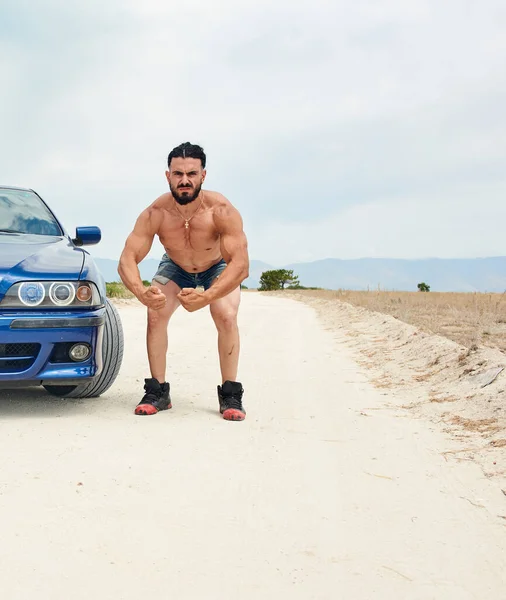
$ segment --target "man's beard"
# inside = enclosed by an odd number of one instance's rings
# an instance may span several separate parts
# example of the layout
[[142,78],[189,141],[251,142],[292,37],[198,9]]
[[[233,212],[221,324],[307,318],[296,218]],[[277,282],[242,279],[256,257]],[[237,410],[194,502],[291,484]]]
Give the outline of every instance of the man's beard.
[[202,185],[201,184],[196,187],[192,194],[192,187],[182,188],[176,188],[169,184],[170,189],[175,201],[180,205],[186,205],[192,202],[199,196],[201,189]]

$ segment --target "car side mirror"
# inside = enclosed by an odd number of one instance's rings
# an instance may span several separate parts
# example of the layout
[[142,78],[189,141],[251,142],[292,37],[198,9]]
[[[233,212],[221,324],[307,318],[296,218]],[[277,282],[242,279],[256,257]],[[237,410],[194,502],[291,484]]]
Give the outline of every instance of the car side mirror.
[[99,227],[93,226],[84,226],[80,227],[76,227],[76,233],[75,237],[72,241],[76,246],[93,245],[99,243],[101,239],[101,231]]

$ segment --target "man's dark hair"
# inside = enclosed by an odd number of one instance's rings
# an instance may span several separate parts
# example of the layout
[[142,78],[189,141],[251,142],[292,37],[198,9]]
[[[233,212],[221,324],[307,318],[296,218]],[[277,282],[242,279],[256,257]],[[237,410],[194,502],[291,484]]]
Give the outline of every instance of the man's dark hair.
[[192,144],[189,142],[185,142],[176,147],[172,150],[168,156],[168,166],[170,170],[171,160],[176,157],[200,159],[202,164],[202,168],[205,169],[206,163],[206,156],[202,147],[198,145]]

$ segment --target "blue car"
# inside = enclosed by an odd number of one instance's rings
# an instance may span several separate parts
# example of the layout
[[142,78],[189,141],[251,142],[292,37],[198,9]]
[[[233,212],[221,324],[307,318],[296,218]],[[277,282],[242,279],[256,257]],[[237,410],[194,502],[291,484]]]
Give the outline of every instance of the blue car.
[[51,395],[80,398],[98,397],[112,385],[118,374],[123,356],[123,330],[117,310],[107,299],[105,282],[91,256],[82,246],[96,244],[102,239],[99,227],[76,227],[76,236],[72,239],[41,197],[31,189],[0,186],[0,388],[43,386]]

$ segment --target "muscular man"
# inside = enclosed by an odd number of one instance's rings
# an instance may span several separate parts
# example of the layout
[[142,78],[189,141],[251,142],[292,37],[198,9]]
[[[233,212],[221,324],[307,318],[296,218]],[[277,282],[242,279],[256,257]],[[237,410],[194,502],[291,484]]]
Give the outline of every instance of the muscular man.
[[[220,412],[225,419],[235,421],[245,419],[245,412],[242,402],[243,388],[237,377],[240,344],[237,317],[240,300],[240,283],[248,276],[249,262],[247,243],[240,214],[222,194],[201,189],[206,176],[206,155],[201,147],[187,142],[175,148],[169,154],[166,175],[171,192],[162,195],[140,214],[127,240],[119,262],[118,273],[126,286],[148,309],[147,348],[151,378],[145,379],[144,396],[135,409],[136,415],[150,415],[171,408],[170,386],[166,379],[167,329],[170,318],[180,304],[191,313],[208,305],[218,333],[218,347],[222,384],[217,386]],[[138,264],[147,256],[156,234],[166,251],[150,286],[146,288],[141,281]],[[203,286],[204,291],[196,290]]]

